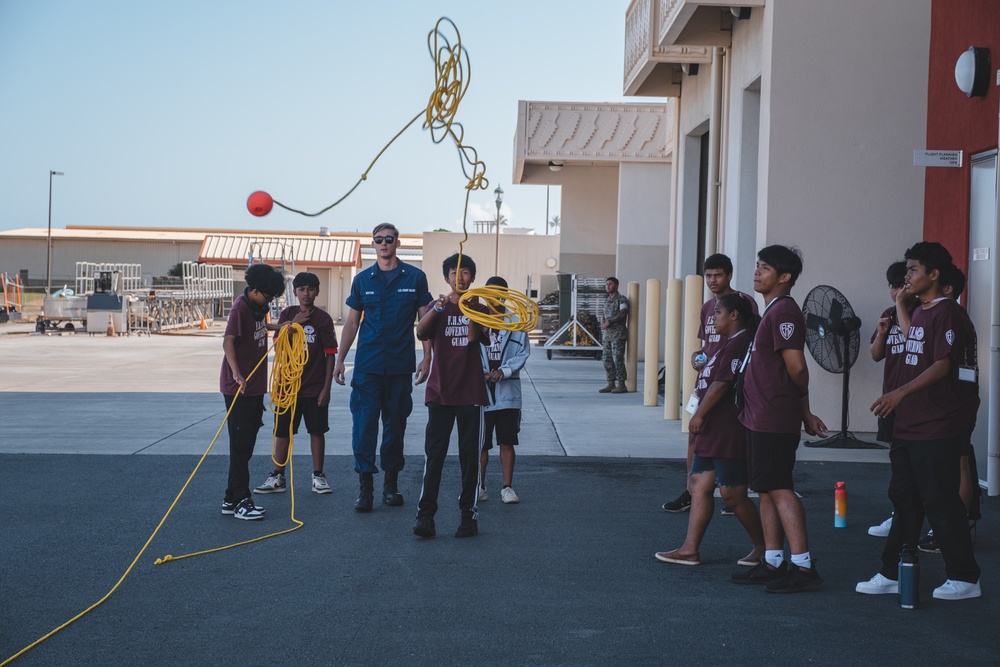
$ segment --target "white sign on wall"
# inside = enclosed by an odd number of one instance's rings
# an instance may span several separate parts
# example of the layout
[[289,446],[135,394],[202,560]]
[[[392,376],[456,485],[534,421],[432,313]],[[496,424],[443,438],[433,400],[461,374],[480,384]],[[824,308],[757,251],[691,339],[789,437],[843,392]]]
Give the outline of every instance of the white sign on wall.
[[959,150],[955,151],[945,150],[914,150],[913,165],[927,167],[962,167],[963,151]]

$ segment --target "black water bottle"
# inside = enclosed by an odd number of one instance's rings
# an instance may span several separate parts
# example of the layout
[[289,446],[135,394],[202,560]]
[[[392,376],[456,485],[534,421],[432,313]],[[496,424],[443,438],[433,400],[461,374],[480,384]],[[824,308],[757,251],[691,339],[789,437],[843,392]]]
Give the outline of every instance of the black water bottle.
[[917,549],[905,544],[901,549],[898,570],[898,593],[900,606],[905,609],[915,609],[919,607],[919,575],[920,569]]

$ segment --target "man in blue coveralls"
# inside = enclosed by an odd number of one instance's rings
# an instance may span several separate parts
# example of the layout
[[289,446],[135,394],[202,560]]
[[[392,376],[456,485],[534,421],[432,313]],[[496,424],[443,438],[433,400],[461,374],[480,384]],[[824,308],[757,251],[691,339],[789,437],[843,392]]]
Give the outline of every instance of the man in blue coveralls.
[[381,223],[373,229],[373,244],[377,257],[376,264],[355,275],[347,302],[351,310],[341,332],[341,343],[334,371],[334,380],[341,385],[345,384],[345,358],[360,330],[360,337],[351,384],[352,444],[361,487],[354,509],[359,512],[372,512],[374,495],[373,476],[378,470],[374,461],[380,418],[382,423],[381,463],[384,473],[383,504],[400,507],[405,502],[398,490],[398,474],[404,465],[404,436],[407,418],[412,410],[412,374],[416,371],[416,385],[428,379],[431,358],[430,341],[423,342],[423,358],[417,366],[413,331],[416,322],[433,302],[424,271],[397,259],[396,251],[400,244],[398,230],[390,223]]

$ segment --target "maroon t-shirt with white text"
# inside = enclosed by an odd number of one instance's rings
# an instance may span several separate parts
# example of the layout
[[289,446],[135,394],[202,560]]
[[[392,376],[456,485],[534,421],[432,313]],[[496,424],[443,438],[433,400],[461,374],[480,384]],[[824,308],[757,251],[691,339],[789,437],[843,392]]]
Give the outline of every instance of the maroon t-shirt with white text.
[[[462,313],[458,305],[449,301],[442,312],[437,314],[431,338],[433,351],[432,365],[425,392],[425,404],[432,402],[447,406],[489,405],[479,346],[481,340],[487,340],[485,330],[480,336],[480,340],[470,344],[468,340],[469,326],[478,326]],[[483,312],[489,312],[485,306],[472,307]]]
[[746,369],[743,387],[745,406],[739,420],[746,428],[756,432],[771,433],[800,433],[802,418],[801,397],[785,366],[782,351],[788,349],[803,351],[805,344],[805,321],[801,310],[793,298],[787,296],[777,298],[766,308],[754,338],[753,349]]
[[[889,328],[884,352],[883,385],[882,390],[883,394],[890,392],[901,386],[899,379],[905,357],[905,336],[900,327],[896,312],[896,306],[885,309],[879,319],[889,318]],[[874,343],[878,333],[877,328],[871,337],[870,343]]]
[[[266,356],[268,348],[268,336],[264,319],[254,320],[252,308],[244,295],[240,295],[233,303],[228,319],[224,336],[235,336],[234,344],[237,363],[240,373],[247,380],[244,396],[261,396],[267,393],[267,360],[261,361]],[[232,371],[224,355],[220,372],[220,390],[223,395],[232,396],[238,392],[239,386],[232,376]],[[248,377],[258,362],[262,362],[252,377]]]
[[[716,331],[715,324],[715,308],[718,298],[714,296],[703,304],[701,312],[698,338],[703,341],[702,349],[708,360],[719,351],[725,343],[726,337]],[[736,291],[740,295],[749,300],[754,314],[758,314],[758,309],[756,301],[753,297],[742,292]]]
[[[333,356],[337,355],[337,340],[333,321],[329,314],[318,307],[314,307],[307,322],[302,325],[305,336],[305,343],[308,353],[308,359],[302,373],[299,396],[306,397],[317,397],[324,388],[326,381],[327,355]],[[281,311],[277,324],[290,323],[301,310],[299,306],[290,306]]]
[[[695,438],[695,453],[702,457],[746,459],[746,432],[739,420],[739,411],[728,393],[705,417],[702,428]],[[752,339],[745,329],[724,340],[722,347],[708,362],[699,374],[695,393],[702,401],[712,383],[720,382],[732,384]]]
[[918,307],[913,314],[906,340],[906,351],[900,379],[901,385],[912,381],[935,363],[946,358],[951,358],[951,367],[946,377],[921,390],[904,397],[896,409],[893,437],[905,440],[922,441],[956,437],[965,430],[962,423],[963,409],[959,386],[958,372],[969,338],[967,319],[958,312],[962,308],[950,299],[944,298],[935,302],[931,308]]

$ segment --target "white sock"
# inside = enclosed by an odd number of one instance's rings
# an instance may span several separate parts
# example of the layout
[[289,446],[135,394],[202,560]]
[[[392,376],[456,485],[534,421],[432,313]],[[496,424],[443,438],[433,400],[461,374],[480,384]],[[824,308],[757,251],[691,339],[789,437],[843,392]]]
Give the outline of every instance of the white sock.
[[811,569],[811,559],[810,552],[807,551],[801,554],[791,554],[791,560],[793,564],[802,568]]
[[764,559],[767,563],[776,568],[778,568],[784,560],[784,554],[783,550],[766,550]]

